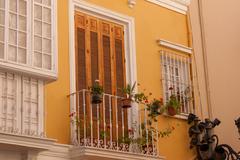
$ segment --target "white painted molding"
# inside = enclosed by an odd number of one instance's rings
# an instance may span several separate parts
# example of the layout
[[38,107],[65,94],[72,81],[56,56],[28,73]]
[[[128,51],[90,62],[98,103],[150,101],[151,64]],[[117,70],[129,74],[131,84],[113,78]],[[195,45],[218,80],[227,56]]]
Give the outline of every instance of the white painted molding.
[[133,8],[136,4],[136,0],[128,0],[128,4],[130,8]]
[[87,158],[91,157],[97,159],[105,158],[110,159],[129,160],[164,160],[167,159],[163,156],[149,156],[137,153],[129,153],[118,151],[111,150],[99,148],[89,147],[72,147],[70,150],[71,159],[74,160]]
[[24,65],[18,64],[13,63],[9,61],[7,62],[3,60],[0,60],[0,70],[4,71],[5,72],[12,72],[18,74],[24,74],[26,76],[30,76],[39,79],[45,80],[47,82],[53,81],[57,79],[57,73],[55,72],[39,69],[38,68]]
[[183,52],[188,54],[192,54],[192,48],[190,48],[186,46],[176,43],[172,42],[162,39],[161,39],[157,41],[159,45],[161,45],[168,48]]
[[174,11],[182,14],[186,14],[188,10],[188,6],[190,2],[190,0],[145,0],[147,1],[161,6]]
[[67,145],[56,143],[47,151],[44,151],[40,153],[39,154],[39,158],[40,160],[43,159],[45,160],[47,158],[51,158],[49,157],[54,158],[52,157],[56,158],[60,158],[65,160],[69,160],[70,158],[70,153],[69,155],[70,151],[71,145]]
[[14,147],[26,147],[30,149],[42,151],[43,150],[48,150],[54,144],[56,140],[52,139],[45,138],[41,138],[30,136],[25,136],[14,134],[8,134],[0,132],[0,144],[3,145],[10,145]]

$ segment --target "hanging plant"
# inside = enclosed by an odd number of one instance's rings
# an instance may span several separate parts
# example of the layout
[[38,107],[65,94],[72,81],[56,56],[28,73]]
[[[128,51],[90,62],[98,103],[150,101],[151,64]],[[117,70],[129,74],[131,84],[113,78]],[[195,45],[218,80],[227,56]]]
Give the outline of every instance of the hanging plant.
[[102,103],[103,88],[99,83],[99,80],[95,80],[95,81],[93,85],[94,86],[89,87],[92,98],[92,104],[98,104]]
[[129,84],[127,84],[127,86],[121,89],[122,93],[123,93],[125,98],[122,99],[122,108],[130,108],[131,106],[131,104],[134,100],[134,92],[136,84],[136,81],[132,86]]

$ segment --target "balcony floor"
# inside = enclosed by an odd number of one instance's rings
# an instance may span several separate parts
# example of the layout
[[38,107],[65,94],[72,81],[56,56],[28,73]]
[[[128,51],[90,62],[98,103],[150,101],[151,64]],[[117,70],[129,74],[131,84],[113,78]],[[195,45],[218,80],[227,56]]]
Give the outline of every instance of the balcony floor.
[[136,153],[125,152],[113,150],[99,148],[93,147],[89,147],[81,146],[77,147],[75,146],[70,149],[71,157],[72,160],[79,160],[80,158],[84,160],[124,160],[164,160],[165,158],[166,157],[158,156],[152,156]]

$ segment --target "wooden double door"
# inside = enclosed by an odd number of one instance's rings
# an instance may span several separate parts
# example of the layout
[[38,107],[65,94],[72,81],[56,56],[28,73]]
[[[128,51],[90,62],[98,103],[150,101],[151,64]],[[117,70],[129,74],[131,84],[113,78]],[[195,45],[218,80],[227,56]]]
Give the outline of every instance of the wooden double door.
[[[95,80],[99,80],[104,89],[104,93],[122,97],[121,88],[125,87],[126,83],[126,76],[124,44],[124,26],[119,24],[78,12],[75,12],[75,33],[76,73],[76,82],[77,90],[88,89],[89,86],[92,86]],[[86,117],[86,132],[87,137],[91,136],[91,120],[92,118],[93,137],[98,138],[99,133],[102,135],[106,135],[106,138],[110,138],[110,133],[113,140],[119,137],[123,137],[123,131],[126,136],[128,129],[127,109],[121,109],[121,100],[116,98],[113,96],[104,96],[104,103],[100,104],[98,111],[96,105],[91,104],[89,92],[84,96],[80,93],[78,99],[78,106],[80,122],[83,122],[85,113]],[[85,112],[84,111],[84,102],[86,103]]]

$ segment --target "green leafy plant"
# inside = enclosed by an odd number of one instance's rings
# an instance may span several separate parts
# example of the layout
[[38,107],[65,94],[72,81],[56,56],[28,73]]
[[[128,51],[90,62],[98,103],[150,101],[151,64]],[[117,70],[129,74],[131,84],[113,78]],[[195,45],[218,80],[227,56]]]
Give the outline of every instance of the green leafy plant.
[[91,94],[95,94],[102,95],[104,91],[102,86],[100,85],[98,80],[95,80],[94,84],[93,85],[89,87],[89,89],[91,93]]
[[156,122],[157,121],[157,117],[162,114],[163,111],[162,102],[161,100],[153,99],[151,103],[147,104],[147,110],[149,111],[148,116],[149,117]]
[[166,103],[166,107],[169,108],[167,107],[172,107],[176,110],[179,110],[181,105],[181,104],[176,95],[172,94],[169,99]]
[[134,94],[134,101],[138,103],[143,103],[148,101],[148,97],[142,92]]
[[92,95],[92,104],[98,104],[102,102],[103,87],[100,85],[98,80],[95,80],[94,84],[90,87],[89,88],[90,92]]
[[123,88],[122,87],[121,91],[126,97],[127,98],[133,100],[134,96],[135,86],[136,88],[136,82],[133,82],[135,83],[131,86],[130,84],[125,85],[127,86]]

